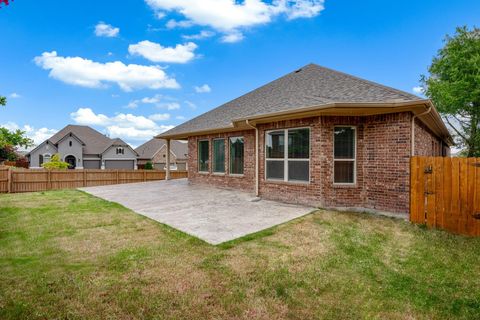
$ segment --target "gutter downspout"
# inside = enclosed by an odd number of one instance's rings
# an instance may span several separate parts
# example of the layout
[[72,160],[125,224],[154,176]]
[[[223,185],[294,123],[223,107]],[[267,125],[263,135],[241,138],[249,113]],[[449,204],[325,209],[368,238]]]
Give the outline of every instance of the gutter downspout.
[[246,124],[255,130],[255,193],[256,197],[259,197],[259,150],[258,152],[259,146],[259,135],[258,128],[255,126],[251,125],[248,119],[247,118],[246,123]]
[[415,154],[415,119],[421,116],[428,114],[432,111],[432,106],[428,106],[428,109],[424,112],[420,114],[416,115],[415,114],[412,118],[411,131],[411,156],[414,156]]

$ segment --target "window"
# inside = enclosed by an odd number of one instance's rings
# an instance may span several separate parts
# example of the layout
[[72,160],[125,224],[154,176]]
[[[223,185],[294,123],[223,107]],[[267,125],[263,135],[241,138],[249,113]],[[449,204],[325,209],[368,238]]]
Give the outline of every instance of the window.
[[334,128],[334,183],[341,184],[355,184],[356,166],[356,131],[355,127],[344,127],[340,126]]
[[122,147],[118,147],[117,146],[116,151],[117,156],[118,154],[122,154],[123,156],[124,152],[124,148]]
[[244,137],[232,137],[229,139],[230,143],[230,174],[244,174]]
[[40,154],[39,157],[39,166],[40,166],[44,163],[44,159],[42,154]]
[[295,129],[290,129],[278,130],[267,132],[266,137],[266,179],[275,180],[279,180],[297,182],[309,182],[310,146],[310,128],[297,128]]
[[209,170],[209,141],[207,140],[200,140],[202,141],[198,141],[198,167],[199,172],[208,172]]
[[43,163],[45,163],[50,162],[51,158],[51,155],[49,154],[44,154],[43,157]]
[[72,141],[69,141],[69,146],[72,147],[72,143],[73,145]]
[[218,173],[224,173],[225,171],[225,140],[223,139],[214,139],[213,142],[213,172]]

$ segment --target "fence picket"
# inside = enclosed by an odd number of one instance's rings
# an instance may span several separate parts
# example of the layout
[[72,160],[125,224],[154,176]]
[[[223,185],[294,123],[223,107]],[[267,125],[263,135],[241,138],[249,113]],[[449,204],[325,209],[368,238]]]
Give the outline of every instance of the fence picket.
[[[54,170],[18,169],[0,168],[0,193],[13,192],[11,193],[22,192],[32,192],[59,189],[64,189],[93,186],[109,185],[123,183],[130,183],[147,181],[164,180],[166,176],[164,172],[152,170],[148,172],[144,170],[98,170],[94,169],[62,170]],[[171,175],[172,179],[187,178],[187,171],[178,171]]]
[[441,228],[456,233],[480,237],[480,158],[458,158],[412,157],[411,161],[410,222],[425,224],[430,227]]

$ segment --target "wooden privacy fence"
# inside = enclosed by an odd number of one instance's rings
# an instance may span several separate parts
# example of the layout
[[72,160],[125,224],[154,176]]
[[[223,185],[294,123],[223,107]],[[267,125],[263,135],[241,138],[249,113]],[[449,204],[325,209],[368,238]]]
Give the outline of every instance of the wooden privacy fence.
[[411,166],[410,207],[410,222],[425,224],[430,227],[440,228],[455,233],[474,236],[480,236],[480,158],[420,157],[411,157]]
[[[64,189],[84,187],[129,183],[153,181],[165,179],[165,172],[153,170],[92,170],[88,169],[82,170],[46,170],[22,169],[0,168],[0,193],[7,193],[30,192],[60,189]],[[175,179],[187,177],[187,171],[171,171],[171,178]]]

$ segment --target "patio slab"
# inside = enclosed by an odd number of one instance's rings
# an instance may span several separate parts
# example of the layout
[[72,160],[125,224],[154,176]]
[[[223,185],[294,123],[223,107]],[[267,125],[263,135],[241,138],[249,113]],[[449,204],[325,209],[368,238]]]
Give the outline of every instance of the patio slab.
[[211,244],[215,245],[254,233],[305,215],[314,210],[315,208],[264,200],[256,201],[252,194],[235,190],[220,189],[203,185],[193,185],[188,183],[187,178],[174,180],[80,188],[81,190],[98,197],[121,204],[135,212],[199,238]]

